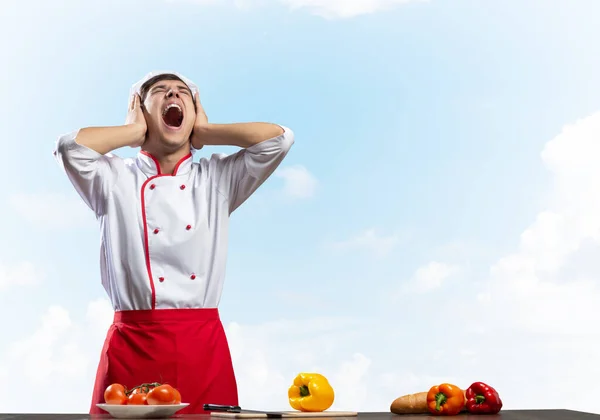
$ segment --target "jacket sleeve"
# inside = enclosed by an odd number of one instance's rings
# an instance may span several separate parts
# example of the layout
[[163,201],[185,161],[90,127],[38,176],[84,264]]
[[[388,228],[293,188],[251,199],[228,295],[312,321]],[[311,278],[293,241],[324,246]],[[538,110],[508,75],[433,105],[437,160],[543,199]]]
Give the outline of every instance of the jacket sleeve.
[[76,190],[88,207],[94,211],[97,217],[104,214],[106,207],[106,203],[117,177],[116,165],[119,158],[111,154],[103,155],[85,146],[78,144],[75,140],[80,130],[76,130],[68,134],[63,135],[58,138],[53,154]]
[[230,214],[249,198],[270,176],[280,164],[289,151],[294,142],[294,134],[288,127],[281,127],[285,130],[283,134],[241,150],[233,155],[217,154],[212,155],[209,165],[209,172],[217,184],[216,189],[228,199]]

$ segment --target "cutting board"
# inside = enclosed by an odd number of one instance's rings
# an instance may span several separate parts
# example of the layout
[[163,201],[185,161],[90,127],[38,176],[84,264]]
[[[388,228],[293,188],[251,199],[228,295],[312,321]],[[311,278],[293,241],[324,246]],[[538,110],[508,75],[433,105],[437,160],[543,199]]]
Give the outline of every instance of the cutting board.
[[[282,411],[283,415],[281,416],[284,418],[301,417],[305,418],[344,417],[357,417],[357,412],[336,411],[314,412],[306,412],[292,411],[288,412]],[[220,412],[211,412],[211,417],[217,417],[235,419],[267,418],[267,415],[262,413],[242,413]]]

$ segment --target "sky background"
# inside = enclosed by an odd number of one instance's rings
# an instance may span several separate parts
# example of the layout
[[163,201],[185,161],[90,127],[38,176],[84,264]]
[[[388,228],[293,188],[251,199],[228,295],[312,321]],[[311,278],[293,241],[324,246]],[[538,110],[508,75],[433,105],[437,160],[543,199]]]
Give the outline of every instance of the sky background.
[[[328,377],[337,392],[333,410],[387,411],[393,399],[448,381],[464,388],[479,380],[498,388],[506,409],[565,408],[600,413],[593,395],[599,394],[600,299],[600,53],[600,2],[593,0],[235,0],[133,0],[77,1],[7,0],[0,15],[1,86],[0,117],[2,151],[0,225],[0,412],[87,412],[98,358],[112,312],[99,278],[99,230],[95,220],[51,156],[57,136],[83,126],[124,124],[130,86],[151,70],[170,69],[183,73],[199,86],[204,106],[211,122],[270,121],[293,128],[297,141],[278,171],[232,216],[227,279],[220,308],[234,359],[242,406],[257,409],[287,409],[287,389],[298,372],[317,371]],[[236,151],[232,148],[204,148],[197,156]],[[121,149],[121,157],[135,156],[136,149]]]

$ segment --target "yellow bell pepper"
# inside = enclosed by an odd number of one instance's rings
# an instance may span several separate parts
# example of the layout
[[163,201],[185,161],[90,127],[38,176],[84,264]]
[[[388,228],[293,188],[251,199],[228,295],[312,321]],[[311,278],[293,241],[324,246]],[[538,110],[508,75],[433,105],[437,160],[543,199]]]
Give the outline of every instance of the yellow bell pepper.
[[326,410],[333,404],[334,398],[334,391],[326,378],[322,375],[315,373],[300,373],[294,380],[293,385],[289,388],[288,393],[289,400],[291,407],[297,410],[305,412],[321,412]]

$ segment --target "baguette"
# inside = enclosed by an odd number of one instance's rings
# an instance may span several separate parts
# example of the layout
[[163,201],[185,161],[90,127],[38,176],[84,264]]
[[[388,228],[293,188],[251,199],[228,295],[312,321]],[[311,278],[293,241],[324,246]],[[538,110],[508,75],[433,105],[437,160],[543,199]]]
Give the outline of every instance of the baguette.
[[427,396],[428,392],[422,392],[418,393],[412,394],[402,396],[393,401],[390,407],[390,411],[395,414],[424,414],[429,413],[427,406]]

